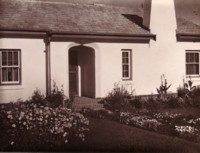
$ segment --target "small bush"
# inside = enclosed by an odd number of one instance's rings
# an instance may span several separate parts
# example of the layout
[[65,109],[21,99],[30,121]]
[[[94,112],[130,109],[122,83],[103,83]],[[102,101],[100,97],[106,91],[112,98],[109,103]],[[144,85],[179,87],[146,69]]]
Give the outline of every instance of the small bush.
[[185,105],[184,100],[175,96],[170,95],[169,94],[166,100],[166,101],[163,102],[165,106],[165,108],[176,108],[183,107]]
[[177,93],[178,97],[182,98],[184,100],[185,106],[200,106],[200,88],[198,87],[196,88],[195,86],[191,88],[191,90],[186,89],[188,88],[183,88],[179,87],[177,90]]
[[114,89],[109,93],[108,94],[102,101],[101,103],[103,103],[105,108],[106,108],[112,111],[119,112],[125,110],[131,110],[132,108],[131,103],[130,105],[130,100],[132,96],[132,93],[130,93],[123,87],[124,86],[120,87],[117,85],[115,85]]
[[186,98],[185,97],[188,92],[188,89],[181,87],[180,86],[177,90],[177,96],[182,98]]
[[35,90],[31,98],[30,102],[35,104],[44,106],[48,104],[48,103],[45,98],[45,97],[38,88],[37,90]]
[[54,81],[53,88],[53,89],[50,95],[47,96],[46,99],[50,105],[50,106],[55,108],[60,106],[64,105],[64,101],[65,97],[63,89],[61,87],[61,90],[57,89],[59,88],[57,87],[55,82]]
[[172,108],[183,107],[185,104],[184,100],[172,95],[167,95],[166,93],[165,98],[165,99],[158,97],[157,98],[152,96],[148,97],[149,98],[144,99],[140,97],[138,97],[130,101],[132,106],[138,109],[156,110],[158,109],[165,108]]
[[200,89],[198,86],[191,94],[191,98],[193,102],[193,106],[200,106]]
[[161,108],[161,106],[162,102],[157,98],[156,99],[151,96],[145,99],[140,98],[142,97],[138,97],[132,100],[131,101],[132,106],[133,106],[138,109],[145,109],[152,110]]
[[147,100],[146,104],[146,108],[150,110],[160,109],[162,106],[161,107],[162,103],[163,100],[159,98],[158,98],[149,97]]
[[72,100],[66,98],[66,95],[65,97],[64,92],[62,88],[59,91],[59,89],[56,85],[56,83],[54,83],[53,87],[53,91],[52,89],[51,94],[46,97],[45,98],[45,94],[44,96],[39,89],[35,90],[30,100],[28,100],[32,103],[43,106],[49,106],[53,108],[59,107],[60,106],[64,106],[68,108],[69,108],[73,107],[71,106],[72,104]]
[[141,97],[135,97],[135,98],[130,100],[131,105],[136,108],[139,109],[145,108],[144,107],[144,99],[143,101]]

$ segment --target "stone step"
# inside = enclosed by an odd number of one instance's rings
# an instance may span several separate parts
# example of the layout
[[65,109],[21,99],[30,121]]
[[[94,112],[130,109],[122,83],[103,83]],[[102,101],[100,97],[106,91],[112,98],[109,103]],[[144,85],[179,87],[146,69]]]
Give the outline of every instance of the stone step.
[[89,108],[95,110],[105,109],[103,107],[103,104],[100,104],[97,102],[101,100],[97,99],[96,99],[84,97],[75,97],[73,102],[72,104],[72,108],[77,111],[79,111],[83,108]]

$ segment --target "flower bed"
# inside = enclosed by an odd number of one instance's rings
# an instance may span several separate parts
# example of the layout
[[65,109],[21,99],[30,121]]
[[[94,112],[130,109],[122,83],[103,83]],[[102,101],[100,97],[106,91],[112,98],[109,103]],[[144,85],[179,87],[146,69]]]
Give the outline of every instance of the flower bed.
[[137,116],[130,114],[132,113],[125,112],[121,112],[120,115],[120,123],[127,124],[127,125],[131,125],[139,127],[146,129],[151,129],[149,130],[157,131],[158,129],[162,124],[160,122],[155,119],[151,118],[147,116]]
[[[1,123],[0,128],[1,131],[5,131],[7,140],[4,145],[8,147],[19,148],[28,148],[28,149],[36,147],[45,145],[51,147],[52,147],[58,142],[62,144],[68,143],[71,140],[77,138],[83,141],[85,140],[85,135],[88,130],[89,120],[79,113],[75,113],[70,109],[60,106],[56,108],[51,107],[33,103],[28,102],[26,103],[16,103],[9,106],[2,105],[0,109],[0,119]],[[21,136],[26,134],[29,139]]]
[[184,116],[180,114],[159,113],[157,113],[153,115],[152,114],[146,115],[139,115],[137,116],[127,112],[121,112],[120,115],[120,123],[138,127],[145,129],[151,130],[157,132],[170,135],[177,136],[194,141],[200,142],[200,118],[196,118],[196,119],[192,116]]

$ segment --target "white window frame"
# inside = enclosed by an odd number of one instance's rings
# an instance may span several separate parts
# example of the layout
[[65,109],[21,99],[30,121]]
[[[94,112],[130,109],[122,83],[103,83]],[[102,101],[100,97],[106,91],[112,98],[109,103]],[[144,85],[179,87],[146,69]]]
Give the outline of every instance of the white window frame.
[[[0,49],[0,62],[1,60],[0,65],[0,85],[17,85],[21,84],[21,50],[19,49]],[[8,55],[8,52],[13,52],[11,53],[16,52],[18,53],[18,65],[14,65],[8,66],[9,65],[3,66],[2,61],[3,63],[2,56],[2,52],[7,52]],[[2,69],[4,68],[18,68],[18,81],[3,81],[3,76]],[[8,58],[8,56],[6,57]],[[6,60],[8,61],[8,59]]]
[[[200,50],[186,50],[185,57],[185,72],[187,77],[199,77],[200,75]],[[187,74],[187,64],[199,64],[199,74]],[[197,63],[187,63],[187,59],[186,61],[187,55],[186,54],[188,53],[198,53],[199,57],[199,62]]]
[[[122,80],[131,80],[132,78],[132,50],[130,49],[122,49]],[[129,58],[128,62],[128,66],[129,66],[128,71],[129,73],[128,72],[129,76],[128,77],[124,77],[123,74],[124,70],[123,69],[124,62],[123,64],[123,54],[124,52],[128,53],[128,60]]]

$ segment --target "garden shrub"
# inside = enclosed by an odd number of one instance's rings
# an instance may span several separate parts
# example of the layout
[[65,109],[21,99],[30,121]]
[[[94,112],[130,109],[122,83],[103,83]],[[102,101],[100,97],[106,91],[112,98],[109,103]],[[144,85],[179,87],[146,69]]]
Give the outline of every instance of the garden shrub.
[[167,100],[162,103],[165,103],[165,108],[176,108],[183,107],[185,104],[183,100],[177,97],[172,95],[168,95],[167,99],[165,99]]
[[45,146],[49,148],[54,147],[58,142],[59,145],[67,143],[75,138],[80,138],[83,142],[85,139],[85,135],[88,130],[89,120],[79,113],[75,113],[70,109],[64,107],[60,107],[54,108],[48,106],[38,105],[34,103],[26,102],[28,103],[15,103],[9,106],[13,107],[1,107],[0,109],[1,131],[5,131],[6,137],[5,143],[1,150],[10,148],[10,150],[20,149],[27,150],[41,149]]
[[186,98],[185,97],[188,92],[188,89],[182,87],[178,87],[177,90],[177,96],[182,98]]
[[146,102],[145,104],[147,109],[151,110],[160,109],[162,104],[162,99],[158,98],[149,97]]
[[138,109],[140,109],[144,108],[144,99],[143,101],[141,97],[136,97],[132,99],[131,98],[130,102],[132,106]]
[[144,109],[153,110],[161,108],[162,101],[161,103],[161,101],[162,99],[152,97],[152,96],[148,97],[145,99],[140,98],[142,97],[137,97],[132,100],[131,101],[132,106],[133,106],[138,109]]
[[179,87],[177,90],[177,93],[178,97],[183,98],[184,100],[185,106],[200,106],[200,89],[198,86],[197,89],[194,85],[191,90],[186,89],[188,88],[183,88]]
[[39,89],[36,89],[33,94],[30,100],[30,102],[35,104],[44,106],[48,105],[48,103],[45,98],[45,97],[41,92]]
[[59,107],[60,106],[64,106],[68,108],[69,108],[73,107],[71,106],[72,104],[72,100],[65,97],[64,92],[62,88],[60,90],[56,85],[56,83],[54,83],[53,87],[53,91],[52,89],[51,94],[46,97],[45,97],[44,93],[43,95],[39,89],[37,89],[35,90],[32,96],[29,101],[31,103],[33,103],[37,105],[45,106],[49,106],[53,108]]
[[114,89],[110,92],[109,91],[108,95],[100,102],[104,104],[104,107],[112,111],[119,112],[123,111],[124,110],[131,110],[133,109],[130,103],[130,100],[132,96],[132,93],[129,93],[123,86],[119,87],[119,85],[115,85]]
[[192,97],[193,100],[193,106],[200,106],[200,89],[198,86],[192,93],[191,99]]
[[[64,105],[65,96],[64,93],[63,89],[61,87],[61,90],[57,89],[59,88],[57,87],[55,82],[54,81],[53,88],[53,89],[50,95],[47,96],[46,99],[51,107],[55,107],[53,108],[58,107]],[[69,102],[68,100],[67,102]]]

